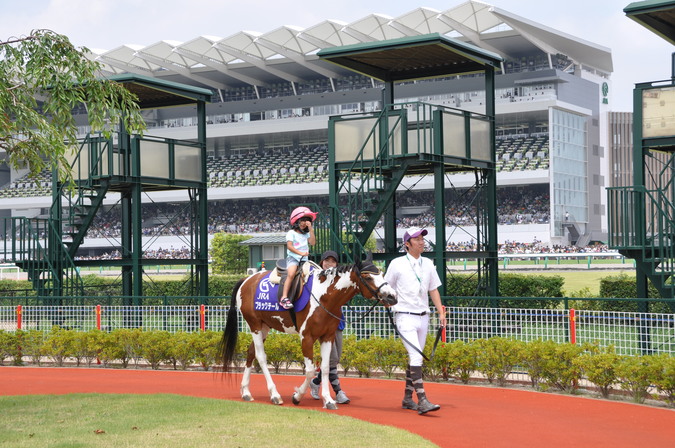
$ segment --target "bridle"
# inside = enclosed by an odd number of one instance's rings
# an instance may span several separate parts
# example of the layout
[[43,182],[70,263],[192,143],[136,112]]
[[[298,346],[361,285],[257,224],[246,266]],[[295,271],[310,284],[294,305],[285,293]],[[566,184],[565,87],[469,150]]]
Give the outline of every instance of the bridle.
[[[364,272],[370,274],[378,274],[381,272],[377,267],[372,264],[365,265],[365,269],[359,269],[359,267],[356,263],[353,268],[356,273],[360,283],[366,287],[376,300],[373,303],[370,308],[362,317],[355,321],[349,321],[349,323],[357,323],[366,318],[374,309],[376,305],[382,301],[381,299],[377,298],[382,287],[388,284],[387,282],[383,282],[377,289],[372,288],[362,277],[360,273]],[[326,313],[339,321],[345,317],[339,317],[327,309],[315,295],[311,292],[311,296]],[[347,307],[352,310],[351,306],[347,303]]]
[[389,284],[388,282],[384,282],[375,289],[374,289],[362,278],[361,273],[364,272],[372,275],[381,273],[381,270],[372,264],[367,264],[364,269],[359,269],[359,265],[354,265],[354,269],[361,284],[364,285],[377,301],[376,303],[382,301],[382,299],[377,298],[382,287]]

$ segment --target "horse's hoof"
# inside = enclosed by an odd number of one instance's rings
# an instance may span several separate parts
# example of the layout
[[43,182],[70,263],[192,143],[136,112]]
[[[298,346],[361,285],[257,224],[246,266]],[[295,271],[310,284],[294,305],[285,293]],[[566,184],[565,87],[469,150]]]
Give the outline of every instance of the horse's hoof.
[[292,397],[292,401],[294,405],[298,405],[300,404],[300,400],[298,399],[296,394],[293,394]]
[[253,397],[250,395],[246,395],[242,396],[243,397],[241,398],[245,401],[249,402],[254,401]]
[[276,405],[283,405],[283,400],[279,397],[272,397],[271,400],[272,403]]
[[338,408],[337,404],[334,402],[327,402],[324,407],[325,408],[329,410],[337,410]]

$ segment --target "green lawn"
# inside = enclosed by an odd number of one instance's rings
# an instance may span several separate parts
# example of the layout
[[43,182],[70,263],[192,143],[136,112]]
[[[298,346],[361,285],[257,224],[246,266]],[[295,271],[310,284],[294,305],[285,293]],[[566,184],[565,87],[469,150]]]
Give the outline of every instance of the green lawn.
[[602,278],[616,276],[623,274],[630,276],[634,276],[633,271],[588,270],[568,271],[563,270],[561,271],[538,271],[535,273],[529,272],[534,275],[551,276],[558,276],[564,278],[564,290],[567,295],[585,288],[589,289],[591,294],[598,296],[600,289],[600,281]]
[[397,428],[377,425],[348,417],[285,406],[277,407],[269,405],[173,395],[118,395],[70,394],[41,396],[0,396],[0,447],[180,447],[185,448],[224,447],[255,448],[264,447],[293,448],[316,445],[325,448],[379,446],[408,448],[437,446],[419,436]]

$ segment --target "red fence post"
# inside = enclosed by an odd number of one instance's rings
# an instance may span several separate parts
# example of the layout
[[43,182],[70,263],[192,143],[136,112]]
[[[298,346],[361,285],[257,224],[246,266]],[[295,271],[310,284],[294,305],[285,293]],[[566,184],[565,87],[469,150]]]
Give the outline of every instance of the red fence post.
[[576,318],[575,311],[574,309],[570,309],[569,314],[569,327],[570,343],[575,344],[576,344]]
[[[443,343],[447,342],[447,333],[446,335],[447,329],[447,320],[446,321],[446,326],[443,327],[442,332],[441,338]],[[442,315],[446,316],[447,319],[447,317],[446,312],[446,308],[445,306],[441,306],[441,311]]]
[[[96,305],[96,328],[97,330],[101,330],[101,314],[102,312],[101,305]],[[97,365],[100,365],[101,363],[100,357],[97,356],[96,363],[97,361]],[[100,355],[100,350],[99,353]]]
[[200,312],[200,329],[203,333],[205,330],[205,312],[206,312],[204,303],[203,305],[202,303],[200,306],[199,314]]
[[22,328],[22,305],[17,305],[16,311],[17,317],[17,330],[21,330]]

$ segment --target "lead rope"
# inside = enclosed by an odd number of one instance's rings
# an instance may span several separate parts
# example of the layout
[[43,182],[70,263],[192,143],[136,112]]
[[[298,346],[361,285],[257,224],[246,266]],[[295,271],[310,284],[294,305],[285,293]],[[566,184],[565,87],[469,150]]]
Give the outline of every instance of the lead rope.
[[[373,305],[370,308],[359,320],[355,321],[347,320],[344,316],[341,318],[337,316],[328,310],[310,290],[310,295],[325,312],[331,316],[338,320],[344,319],[346,323],[352,324],[352,323],[356,324],[365,319],[374,309],[377,304],[381,300],[374,301]],[[378,291],[374,291],[367,283],[363,283],[376,297]],[[360,272],[357,266],[355,264],[353,267],[357,272],[357,276],[361,282]],[[351,305],[347,304],[347,307],[353,312]],[[383,284],[377,289],[379,290]]]
[[[401,334],[396,325],[392,315],[391,310],[387,308],[387,314],[390,322],[396,334],[400,337],[403,342],[407,344],[420,354],[428,363],[431,360],[418,348],[409,341]],[[435,346],[434,349],[435,351]]]

